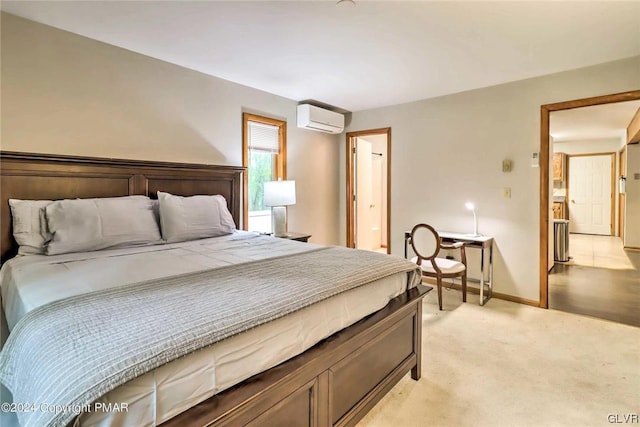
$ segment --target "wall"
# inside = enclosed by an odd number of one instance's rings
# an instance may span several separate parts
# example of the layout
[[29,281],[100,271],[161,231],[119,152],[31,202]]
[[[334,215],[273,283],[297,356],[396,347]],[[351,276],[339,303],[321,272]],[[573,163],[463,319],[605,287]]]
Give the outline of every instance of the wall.
[[[540,105],[640,89],[640,56],[596,66],[410,103],[353,113],[348,131],[356,131],[390,126],[392,130],[391,250],[395,255],[402,255],[403,231],[420,222],[429,222],[437,228],[472,232],[473,216],[463,207],[466,200],[477,203],[479,232],[495,236],[495,291],[533,301],[539,301],[539,169],[530,166],[531,153],[540,151]],[[513,170],[510,174],[501,172],[502,159],[512,159]],[[511,187],[512,196],[509,200],[502,197],[502,187]],[[341,175],[342,194],[339,200],[343,200],[345,176],[343,169]],[[344,158],[344,145],[339,154]]]
[[550,134],[549,141],[549,189],[548,224],[549,224],[547,236],[548,242],[547,265],[547,271],[551,271],[555,264],[555,237],[553,205],[554,186],[557,185],[553,179],[553,168],[554,160],[553,162],[554,141],[552,136]]
[[[614,178],[613,180],[615,193],[614,198],[614,235],[619,235],[619,196],[617,182],[617,178],[619,174],[619,152],[626,143],[624,136],[617,138],[612,138],[585,140],[557,141],[553,142],[553,150],[557,153],[564,153],[569,155],[603,153],[615,153]],[[563,185],[565,189],[568,184],[568,173],[566,179]],[[564,192],[558,192],[557,195],[565,195]]]
[[288,120],[288,178],[297,181],[297,204],[289,209],[290,230],[313,233],[312,241],[325,244],[338,244],[338,137],[296,128],[296,101],[240,85],[4,13],[2,13],[2,65],[2,150],[150,160],[231,165],[242,165],[242,111]]
[[624,243],[626,247],[640,248],[640,179],[635,179],[634,176],[636,174],[640,175],[640,143],[627,145],[627,170],[626,197],[627,201],[626,206],[625,239]]

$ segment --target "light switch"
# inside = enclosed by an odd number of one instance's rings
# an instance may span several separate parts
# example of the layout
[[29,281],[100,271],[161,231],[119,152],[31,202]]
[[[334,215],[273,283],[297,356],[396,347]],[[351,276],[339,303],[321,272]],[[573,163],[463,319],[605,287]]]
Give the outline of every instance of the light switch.
[[504,159],[502,163],[502,171],[505,172],[511,172],[512,168],[512,164],[511,160],[508,159]]
[[531,166],[534,167],[539,167],[539,153],[537,152],[533,152],[531,158]]
[[506,198],[511,198],[511,188],[509,187],[504,187],[503,190],[503,197]]

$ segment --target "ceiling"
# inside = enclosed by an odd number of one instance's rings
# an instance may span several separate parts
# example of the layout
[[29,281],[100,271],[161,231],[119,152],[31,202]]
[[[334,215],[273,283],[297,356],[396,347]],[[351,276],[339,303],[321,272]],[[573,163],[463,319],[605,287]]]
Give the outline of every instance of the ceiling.
[[626,130],[634,115],[640,107],[640,100],[631,101],[585,107],[551,112],[550,117],[550,132],[554,142],[589,140],[596,141],[609,138],[626,138]]
[[3,11],[238,83],[297,100],[315,100],[344,110],[355,111],[444,95],[640,55],[640,2],[471,2],[377,1],[357,0],[356,5],[326,1],[74,1],[2,1]]

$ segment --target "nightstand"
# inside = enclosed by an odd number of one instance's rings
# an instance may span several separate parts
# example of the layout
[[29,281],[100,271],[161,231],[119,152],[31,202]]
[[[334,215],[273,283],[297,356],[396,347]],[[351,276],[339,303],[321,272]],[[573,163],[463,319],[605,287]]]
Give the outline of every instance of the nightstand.
[[288,232],[286,236],[277,236],[277,237],[285,239],[293,240],[303,242],[308,242],[308,241],[311,236],[310,234],[299,233],[293,232]]

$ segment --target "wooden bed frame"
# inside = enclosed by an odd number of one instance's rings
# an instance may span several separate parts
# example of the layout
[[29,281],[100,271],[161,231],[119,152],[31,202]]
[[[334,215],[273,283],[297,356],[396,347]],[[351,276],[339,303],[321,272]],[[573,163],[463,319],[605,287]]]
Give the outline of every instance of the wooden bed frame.
[[[331,336],[305,352],[275,367],[257,375],[193,407],[163,424],[168,427],[189,425],[308,426],[353,426],[410,370],[413,380],[419,380],[421,371],[421,337],[422,297],[432,288],[419,286],[395,298],[385,307],[353,325]],[[12,236],[9,198],[26,199],[46,199],[110,197],[138,194],[154,197],[157,190],[185,196],[200,194],[220,194],[225,197],[234,220],[239,224],[241,200],[240,192],[243,167],[205,165],[79,157],[55,155],[2,152],[0,156],[1,190],[0,228],[1,232],[0,249],[3,260],[16,254],[17,246]]]

